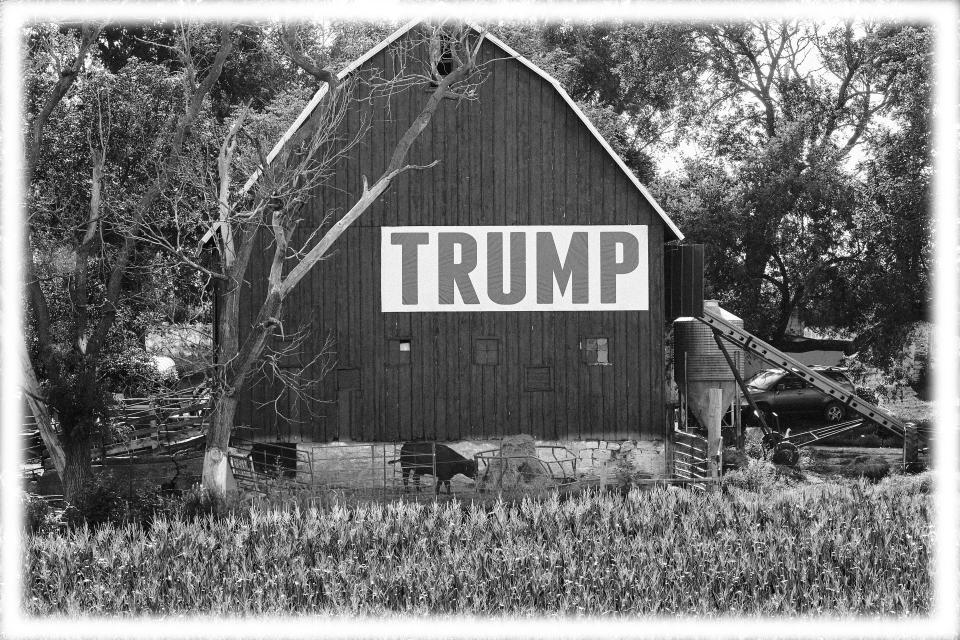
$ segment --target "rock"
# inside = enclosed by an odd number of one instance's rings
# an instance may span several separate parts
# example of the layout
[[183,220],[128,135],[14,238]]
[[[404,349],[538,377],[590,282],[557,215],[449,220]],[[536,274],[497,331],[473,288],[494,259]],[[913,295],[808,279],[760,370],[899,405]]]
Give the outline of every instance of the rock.
[[627,486],[635,479],[645,478],[649,475],[638,471],[637,456],[640,452],[634,441],[628,440],[621,443],[618,449],[611,449],[609,458],[599,466],[597,473],[601,486]]

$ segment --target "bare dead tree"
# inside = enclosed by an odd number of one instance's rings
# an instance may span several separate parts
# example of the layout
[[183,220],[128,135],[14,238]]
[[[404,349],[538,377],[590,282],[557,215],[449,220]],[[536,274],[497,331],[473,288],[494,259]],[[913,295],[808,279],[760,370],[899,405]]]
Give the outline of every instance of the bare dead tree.
[[[272,338],[283,333],[282,305],[306,277],[324,259],[340,236],[382,196],[399,177],[410,171],[430,169],[438,162],[417,166],[406,161],[410,149],[444,100],[473,98],[479,77],[477,59],[483,35],[464,27],[454,28],[440,24],[432,28],[426,40],[427,60],[411,56],[417,43],[409,40],[399,45],[398,59],[409,61],[393,78],[368,78],[370,94],[383,96],[413,86],[429,87],[422,109],[398,141],[383,172],[371,180],[364,176],[361,191],[354,204],[334,221],[331,211],[298,243],[294,235],[302,221],[300,211],[315,188],[330,179],[338,161],[358,143],[363,131],[347,141],[338,137],[345,114],[356,98],[357,77],[338,78],[330,71],[310,61],[297,51],[290,30],[280,30],[281,43],[295,63],[316,79],[327,82],[320,107],[271,159],[257,139],[246,138],[259,159],[256,180],[238,194],[230,191],[229,160],[238,138],[245,137],[242,112],[221,147],[216,199],[218,205],[216,241],[221,261],[218,330],[219,339],[211,425],[208,432],[203,474],[203,484],[216,494],[226,493],[228,473],[227,453],[241,391],[257,373],[268,369],[275,377],[279,370],[269,349]],[[264,297],[252,327],[241,340],[239,333],[239,303],[257,234],[266,233],[272,242]],[[436,72],[442,56],[448,71],[445,75]],[[303,380],[286,379],[286,383],[303,389]]]

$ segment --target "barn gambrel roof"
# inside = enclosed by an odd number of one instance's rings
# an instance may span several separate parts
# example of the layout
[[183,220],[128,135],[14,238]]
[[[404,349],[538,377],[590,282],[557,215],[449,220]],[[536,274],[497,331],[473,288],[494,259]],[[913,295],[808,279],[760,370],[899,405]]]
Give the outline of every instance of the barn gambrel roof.
[[[489,42],[548,82],[553,87],[631,182],[661,218],[676,240],[682,240],[684,235],[657,202],[646,188],[626,165],[621,157],[616,153],[556,79],[524,57],[498,38],[475,25],[468,25]],[[338,79],[343,80],[373,57],[426,19],[418,18],[407,23],[338,73]],[[324,84],[273,148],[267,158],[268,162],[272,161],[287,142],[307,119],[319,104],[327,92],[327,85]],[[244,192],[253,185],[259,176],[259,171],[253,174],[244,186]]]

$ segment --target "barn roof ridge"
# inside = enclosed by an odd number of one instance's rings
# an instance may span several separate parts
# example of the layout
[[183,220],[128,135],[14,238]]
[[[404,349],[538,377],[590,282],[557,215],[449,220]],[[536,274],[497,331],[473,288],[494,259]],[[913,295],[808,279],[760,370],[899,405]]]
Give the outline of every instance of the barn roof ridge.
[[[631,182],[640,192],[661,218],[677,240],[684,240],[684,235],[657,202],[652,195],[609,144],[556,79],[488,31],[473,23],[465,22],[465,24],[520,63],[548,82],[560,95]],[[406,23],[382,41],[355,60],[337,74],[338,80],[342,80],[373,57],[427,18],[421,16]],[[271,163],[286,143],[306,120],[327,93],[327,85],[323,84],[311,100],[269,153],[266,161]],[[246,192],[256,182],[260,174],[259,169],[253,173],[245,184],[242,191]]]

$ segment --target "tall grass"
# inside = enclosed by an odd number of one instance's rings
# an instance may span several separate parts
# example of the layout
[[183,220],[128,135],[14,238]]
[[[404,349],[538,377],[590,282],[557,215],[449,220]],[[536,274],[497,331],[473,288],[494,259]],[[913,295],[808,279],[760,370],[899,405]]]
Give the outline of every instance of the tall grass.
[[929,499],[916,483],[871,485],[862,481],[762,495],[734,486],[713,494],[666,488],[620,495],[596,494],[494,505],[393,503],[317,509],[258,510],[218,519],[210,515],[196,522],[159,519],[146,530],[135,524],[32,536],[28,540],[25,591],[27,609],[34,614],[246,614],[319,613],[327,614],[452,613],[487,615],[576,614],[771,614],[775,615],[858,614],[902,615],[927,612],[932,594],[928,570]]

